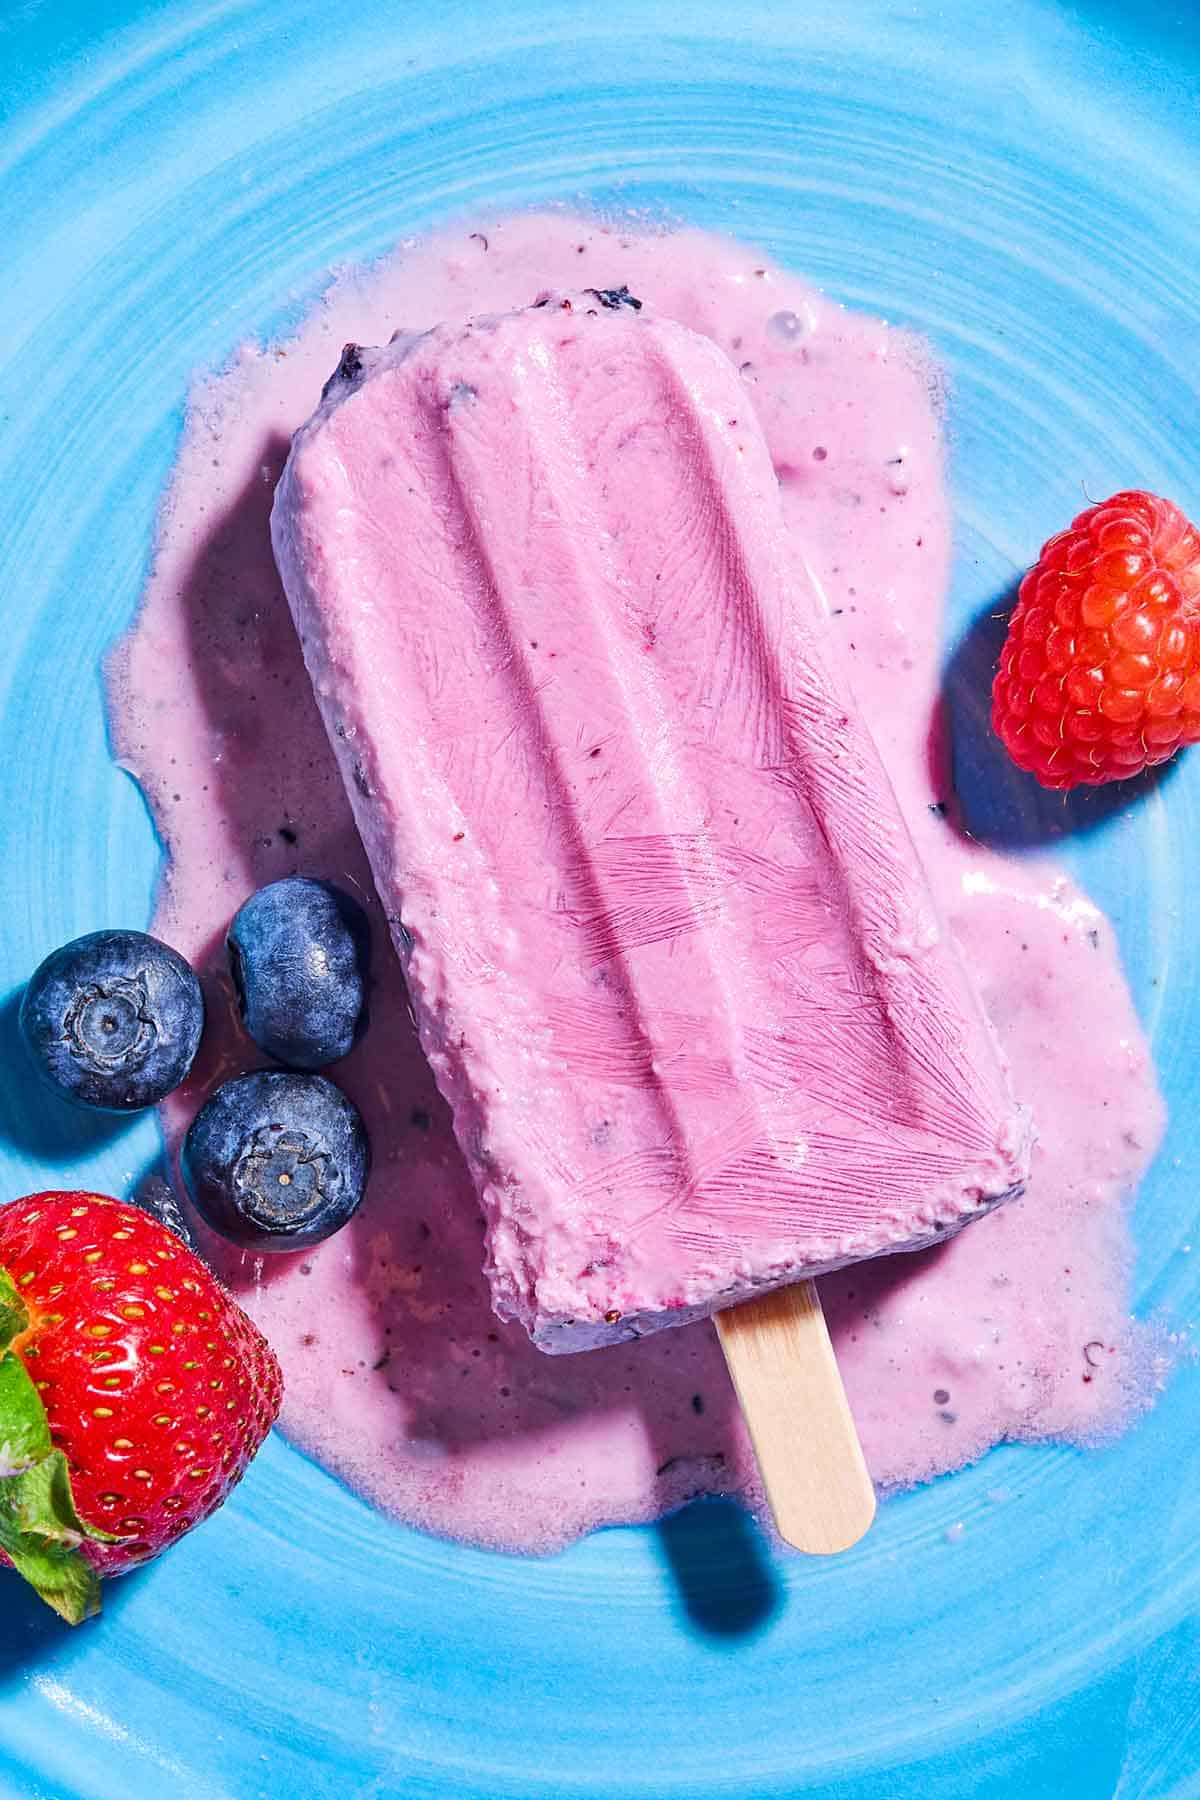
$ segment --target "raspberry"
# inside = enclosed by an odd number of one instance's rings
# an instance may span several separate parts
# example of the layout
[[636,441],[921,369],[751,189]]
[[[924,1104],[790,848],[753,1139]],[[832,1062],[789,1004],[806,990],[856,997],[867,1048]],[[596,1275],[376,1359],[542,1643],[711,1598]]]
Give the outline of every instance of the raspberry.
[[1121,780],[1168,759],[1182,745],[1200,740],[1200,533],[1171,502],[1141,491],[1125,491],[1078,514],[1069,529],[1052,537],[1023,581],[993,688],[993,726],[1015,762],[1050,789]]

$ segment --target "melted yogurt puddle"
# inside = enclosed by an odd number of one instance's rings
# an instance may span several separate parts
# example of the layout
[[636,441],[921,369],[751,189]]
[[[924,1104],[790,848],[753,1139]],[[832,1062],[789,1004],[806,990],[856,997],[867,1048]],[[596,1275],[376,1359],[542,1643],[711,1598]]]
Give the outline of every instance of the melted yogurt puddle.
[[346,1232],[310,1254],[255,1260],[214,1244],[214,1261],[277,1348],[288,1379],[283,1427],[295,1442],[385,1510],[429,1530],[506,1549],[549,1550],[604,1522],[648,1520],[700,1491],[754,1491],[753,1463],[713,1331],[704,1323],[613,1350],[549,1359],[492,1315],[481,1271],[481,1220],[448,1121],[415,1041],[402,981],[315,707],[270,554],[267,516],[291,433],[312,410],[346,340],[383,343],[397,330],[528,304],[544,287],[621,286],[717,340],[741,370],[770,443],[790,516],[830,610],[831,642],[850,670],[945,915],[961,944],[1041,1134],[1029,1194],[930,1253],[879,1260],[822,1282],[825,1305],[871,1469],[883,1486],[908,1484],[963,1464],[1002,1439],[1094,1441],[1114,1432],[1149,1399],[1155,1345],[1127,1314],[1129,1247],[1123,1206],[1162,1135],[1162,1105],[1108,924],[1066,877],[1045,863],[1002,860],[956,834],[931,784],[928,739],[936,708],[950,531],[933,372],[919,345],[870,317],[846,313],[741,244],[691,231],[647,236],[557,212],[450,230],[334,287],[292,341],[243,351],[230,370],[198,386],[161,522],[158,554],[139,620],[111,663],[111,693],[118,753],[143,786],[170,854],[153,928],[203,971],[211,1021],[194,1079],[163,1111],[172,1151],[210,1084],[261,1060],[236,1027],[222,944],[228,920],[252,889],[292,871],[324,876],[356,890],[372,910],[376,983],[366,1041],[334,1073],[364,1111],[376,1159],[367,1204]]

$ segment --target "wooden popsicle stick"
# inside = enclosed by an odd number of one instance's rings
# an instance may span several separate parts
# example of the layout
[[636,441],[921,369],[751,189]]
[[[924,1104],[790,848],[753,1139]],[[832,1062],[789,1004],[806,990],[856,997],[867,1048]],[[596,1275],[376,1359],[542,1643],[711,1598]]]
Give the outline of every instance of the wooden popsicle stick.
[[864,1535],[875,1516],[876,1500],[814,1282],[803,1281],[715,1314],[715,1323],[735,1389],[747,1423],[777,1528],[786,1542],[809,1554],[828,1555],[848,1549]]

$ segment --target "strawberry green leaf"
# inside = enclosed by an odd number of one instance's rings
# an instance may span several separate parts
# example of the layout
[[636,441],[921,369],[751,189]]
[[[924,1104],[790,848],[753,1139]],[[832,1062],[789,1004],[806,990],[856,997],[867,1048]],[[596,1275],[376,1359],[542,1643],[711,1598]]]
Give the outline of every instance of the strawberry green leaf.
[[49,1605],[70,1623],[79,1623],[99,1611],[100,1578],[79,1550],[85,1540],[111,1544],[119,1540],[83,1521],[75,1504],[67,1461],[62,1451],[54,1448],[42,1399],[20,1355],[7,1347],[29,1324],[28,1312],[6,1272],[0,1268],[0,1550]]
[[13,1567],[67,1624],[78,1625],[99,1614],[101,1585],[98,1574],[77,1551],[64,1552],[57,1546],[43,1547],[24,1545],[18,1547],[5,1547]]
[[[34,1468],[0,1483],[0,1545],[16,1570],[64,1620],[78,1625],[100,1611],[100,1577],[79,1551],[83,1535],[70,1520],[78,1518],[70,1497],[69,1475],[62,1452],[55,1452]],[[64,1515],[58,1514],[64,1491],[68,1499]]]
[[14,1282],[5,1270],[0,1266],[0,1352],[8,1350],[14,1338],[29,1327],[28,1310]]
[[35,1385],[19,1356],[11,1351],[0,1356],[0,1479],[17,1475],[48,1455],[53,1447],[44,1407]]
[[80,1623],[100,1611],[100,1577],[79,1551],[84,1539],[112,1543],[117,1539],[83,1522],[74,1503],[68,1467],[63,1452],[55,1450],[31,1466],[0,1481],[0,1547],[16,1569],[57,1613],[71,1624]]
[[54,1449],[47,1457],[0,1488],[0,1531],[6,1511],[18,1532],[76,1549],[84,1539],[111,1544],[119,1541],[115,1536],[85,1523],[76,1510],[65,1454]]

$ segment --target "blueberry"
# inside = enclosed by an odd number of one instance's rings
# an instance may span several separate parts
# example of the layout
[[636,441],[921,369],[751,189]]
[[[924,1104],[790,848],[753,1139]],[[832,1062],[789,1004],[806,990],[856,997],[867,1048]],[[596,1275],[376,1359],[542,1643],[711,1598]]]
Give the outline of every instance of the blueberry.
[[347,1223],[362,1201],[370,1160],[369,1141],[358,1109],[324,1076],[267,1069],[239,1076],[220,1086],[197,1115],[186,1136],[182,1154],[183,1173],[195,1207],[210,1227],[233,1243],[258,1252],[288,1252],[321,1243]]
[[198,979],[188,963],[171,948],[142,932],[109,929],[86,935],[51,953],[36,970],[25,991],[19,1014],[22,1037],[40,1074],[57,1090],[83,1105],[118,1113],[154,1106],[185,1079],[194,1060],[204,1026],[204,1004]]
[[226,944],[245,1029],[260,1048],[286,1066],[306,1070],[320,1069],[346,1055],[365,1025],[370,930],[364,910],[348,894],[327,883],[297,875],[267,885],[248,899],[233,919]]

